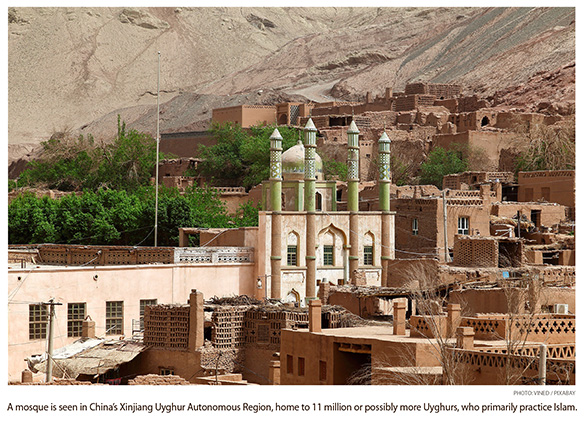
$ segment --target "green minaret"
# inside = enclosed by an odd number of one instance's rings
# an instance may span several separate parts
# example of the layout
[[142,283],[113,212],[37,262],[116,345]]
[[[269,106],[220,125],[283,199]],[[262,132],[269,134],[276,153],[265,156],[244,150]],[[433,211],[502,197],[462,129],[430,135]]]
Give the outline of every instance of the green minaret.
[[282,137],[277,128],[273,132],[270,138],[270,202],[272,214],[271,223],[271,297],[277,299],[281,299],[281,251],[282,247],[281,230],[281,214],[282,204],[281,200],[282,184]]
[[304,208],[306,212],[306,265],[307,269],[306,284],[306,302],[316,298],[316,217],[315,213],[316,175],[315,161],[316,157],[316,134],[317,130],[311,118],[310,117],[304,129],[305,149],[304,202]]
[[390,157],[390,145],[391,141],[385,131],[383,133],[378,141],[379,145],[379,206],[381,211],[390,211],[390,186],[391,180]]
[[354,121],[352,121],[348,130],[348,155],[347,159],[348,169],[348,199],[347,208],[350,213],[349,218],[349,276],[352,278],[359,267],[359,253],[360,249],[359,244],[359,155],[359,131]]
[[378,186],[379,190],[379,206],[382,213],[381,218],[382,225],[381,246],[381,257],[382,269],[381,282],[382,286],[388,286],[388,276],[389,260],[393,258],[393,249],[391,227],[392,217],[390,213],[390,187],[391,179],[390,156],[390,140],[385,131],[384,131],[379,140],[379,182]]

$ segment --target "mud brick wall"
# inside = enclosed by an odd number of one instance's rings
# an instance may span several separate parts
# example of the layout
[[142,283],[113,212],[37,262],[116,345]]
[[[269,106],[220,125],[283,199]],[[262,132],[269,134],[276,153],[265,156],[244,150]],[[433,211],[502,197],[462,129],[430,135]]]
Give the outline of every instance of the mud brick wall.
[[247,344],[265,344],[279,348],[280,342],[280,334],[282,329],[289,329],[295,327],[306,327],[308,324],[308,314],[305,312],[300,312],[283,310],[279,311],[265,311],[261,309],[250,309],[246,315],[245,331]]
[[576,274],[575,266],[553,266],[543,265],[541,266],[532,266],[532,270],[539,275],[541,280],[546,284],[551,284],[565,286],[575,286]]
[[188,349],[189,338],[190,306],[178,306],[158,305],[156,306],[148,306],[145,308],[144,321],[144,344],[155,348],[179,350],[184,350]]
[[165,176],[182,176],[186,170],[192,167],[196,167],[196,161],[191,159],[182,159],[174,159],[162,160],[159,165],[159,177],[161,178]]
[[[433,253],[438,254],[440,245],[437,225],[438,211],[438,201],[430,199],[420,199],[398,198],[391,201],[391,210],[396,212],[395,227],[396,258],[406,258],[419,257],[419,253]],[[423,235],[412,235],[412,224],[413,219],[418,219],[418,226],[419,232]]]
[[206,346],[201,349],[201,368],[207,370],[206,373],[201,373],[204,375],[212,372],[214,374],[216,369],[219,374],[226,373],[241,372],[244,366],[245,354],[245,349],[233,348],[229,349],[212,347],[213,346]]
[[304,127],[310,118],[312,118],[314,124],[317,129],[325,128],[329,127],[329,116],[327,115],[325,116],[300,117],[299,122],[300,120],[300,126]]
[[[369,111],[363,114],[365,117],[369,118],[370,123],[371,127],[382,128],[386,126],[392,126],[396,124],[397,118],[397,113],[393,111]],[[380,134],[374,139],[378,139],[381,133]]]
[[497,240],[487,238],[483,239],[475,238],[471,239],[467,238],[459,238],[454,245],[454,266],[471,267],[471,266],[482,267],[498,267],[499,255],[498,244]]
[[225,306],[215,310],[212,315],[212,322],[214,327],[211,341],[214,347],[219,349],[234,348],[238,348],[243,346],[245,342],[245,319],[248,308],[240,306]]
[[395,101],[395,112],[415,110],[419,106],[432,106],[436,98],[434,95],[420,95],[417,94],[413,95],[405,95],[397,97]]
[[414,83],[410,84],[407,84],[405,90],[405,94],[426,94],[433,95],[440,99],[447,99],[460,96],[461,92],[461,86],[456,84],[444,84],[422,83]]

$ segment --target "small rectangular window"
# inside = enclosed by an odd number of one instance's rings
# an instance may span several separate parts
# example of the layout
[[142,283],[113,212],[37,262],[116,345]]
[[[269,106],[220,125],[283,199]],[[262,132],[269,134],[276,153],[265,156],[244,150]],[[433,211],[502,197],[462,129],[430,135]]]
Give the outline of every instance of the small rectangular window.
[[109,302],[106,302],[106,334],[123,334],[123,301],[113,301]]
[[323,248],[323,265],[328,266],[333,266],[334,264],[334,249],[332,245],[324,245]]
[[418,227],[418,219],[416,218],[415,217],[412,221],[412,235],[417,236],[419,232]]
[[322,381],[326,381],[327,375],[327,366],[326,361],[321,361],[323,360],[319,361],[319,380]]
[[288,374],[293,374],[293,356],[291,355],[287,355],[286,370]]
[[68,303],[68,313],[67,317],[68,321],[67,323],[68,337],[78,337],[82,336],[82,326],[85,315],[86,307],[86,303]]
[[461,235],[468,235],[469,233],[469,218],[467,217],[459,217],[458,220],[458,234]]
[[298,375],[300,376],[304,376],[305,374],[305,358],[303,357],[298,357]]
[[48,313],[46,306],[39,304],[30,304],[29,307],[29,339],[46,339],[47,335],[47,331]]
[[167,376],[174,375],[175,373],[173,368],[160,368],[160,375],[163,376]]
[[288,245],[287,248],[287,265],[290,266],[297,266],[297,246],[295,245]]
[[364,246],[363,264],[366,265],[373,265],[373,246]]

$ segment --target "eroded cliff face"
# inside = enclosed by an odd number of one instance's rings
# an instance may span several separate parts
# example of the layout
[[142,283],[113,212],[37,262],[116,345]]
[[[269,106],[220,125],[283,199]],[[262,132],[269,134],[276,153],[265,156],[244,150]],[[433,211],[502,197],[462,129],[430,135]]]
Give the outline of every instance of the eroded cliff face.
[[[521,8],[499,9],[452,8],[222,8],[12,8],[8,12],[9,30],[9,144],[36,144],[57,131],[77,130],[107,139],[114,134],[119,113],[130,127],[152,132],[155,128],[158,50],[161,54],[161,131],[204,130],[213,108],[244,103],[272,103],[295,99],[321,100],[362,98],[368,90],[377,96],[390,86],[397,92],[411,81],[459,82],[467,91],[497,99],[503,105],[521,104],[525,107],[540,103],[545,92],[554,92],[554,104],[574,100],[573,67],[564,67],[575,58],[575,12],[573,8]],[[556,89],[559,78],[540,76],[563,68],[560,90]],[[530,88],[529,80],[541,79]]]

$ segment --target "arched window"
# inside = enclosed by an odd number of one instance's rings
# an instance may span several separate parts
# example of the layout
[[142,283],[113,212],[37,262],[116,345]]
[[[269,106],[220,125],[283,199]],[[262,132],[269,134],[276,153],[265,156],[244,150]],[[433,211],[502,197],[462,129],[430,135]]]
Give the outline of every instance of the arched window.
[[315,207],[316,211],[322,211],[323,209],[323,198],[321,193],[320,192],[316,192],[315,199]]
[[364,237],[363,242],[363,265],[368,266],[372,266],[374,263],[374,238],[372,232],[367,232]]
[[288,234],[287,239],[287,255],[286,262],[287,266],[298,266],[298,257],[299,235],[293,231]]
[[329,266],[342,265],[342,252],[343,246],[347,244],[347,236],[345,232],[332,224],[319,231],[318,238],[317,265],[322,266]]
[[334,235],[331,231],[327,231],[322,237],[323,253],[322,258],[323,266],[334,266],[335,261],[334,256],[335,240]]

